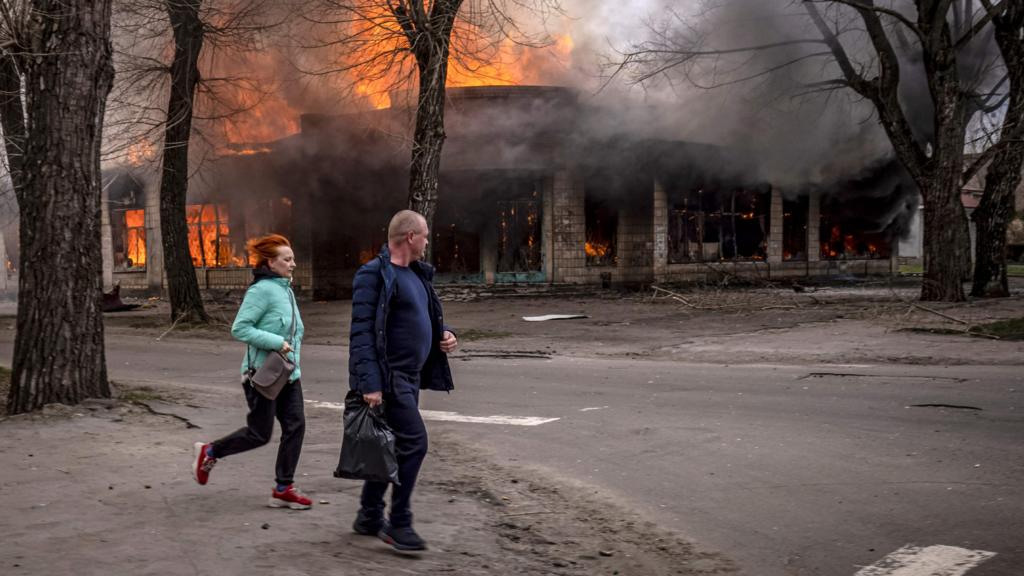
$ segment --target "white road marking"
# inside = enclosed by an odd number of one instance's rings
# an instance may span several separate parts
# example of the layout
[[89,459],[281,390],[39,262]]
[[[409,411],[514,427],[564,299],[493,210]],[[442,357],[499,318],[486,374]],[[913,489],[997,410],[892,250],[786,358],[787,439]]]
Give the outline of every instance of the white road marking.
[[425,410],[421,410],[421,414],[424,419],[431,420],[473,423],[498,424],[524,426],[535,426],[559,420],[559,418],[529,417],[495,415],[483,417],[479,416],[467,416],[452,412]]
[[337,410],[344,411],[344,404],[340,403],[325,401],[305,400],[305,403],[310,405],[314,407],[321,408]]
[[[527,426],[535,426],[559,420],[560,418],[552,418],[496,415],[490,416],[472,416],[462,415],[456,412],[425,410],[420,410],[421,416],[426,420],[506,425]],[[315,407],[344,411],[344,404],[334,402],[307,400],[305,402]]]
[[578,411],[582,412],[585,412],[599,410],[606,409],[610,407],[608,406],[603,406],[599,407],[589,407],[583,408]]
[[538,322],[552,320],[581,319],[589,318],[588,316],[581,314],[547,314],[549,315],[523,317],[523,321],[534,322]]
[[862,568],[853,576],[960,576],[997,554],[981,550],[972,550],[951,546],[937,545],[925,547],[906,545],[870,566]]

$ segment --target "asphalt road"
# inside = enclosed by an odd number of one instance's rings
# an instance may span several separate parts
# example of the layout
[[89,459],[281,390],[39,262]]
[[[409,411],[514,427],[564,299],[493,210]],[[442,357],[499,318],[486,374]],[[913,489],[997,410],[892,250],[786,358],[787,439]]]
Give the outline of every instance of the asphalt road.
[[[504,462],[540,469],[617,499],[650,521],[676,531],[707,550],[725,553],[751,576],[802,574],[848,576],[906,545],[945,545],[998,554],[969,572],[969,576],[1024,574],[1024,371],[1020,367],[864,365],[848,366],[709,365],[631,360],[467,358],[453,361],[457,389],[453,394],[425,393],[422,408],[483,417],[496,415],[558,418],[535,427],[430,420],[430,430],[447,430]],[[108,335],[108,365],[113,379],[234,388],[241,350],[237,343],[166,339]],[[346,349],[333,346],[303,346],[303,380],[307,400],[340,402],[347,379]],[[10,359],[9,332],[0,343],[0,355]]]

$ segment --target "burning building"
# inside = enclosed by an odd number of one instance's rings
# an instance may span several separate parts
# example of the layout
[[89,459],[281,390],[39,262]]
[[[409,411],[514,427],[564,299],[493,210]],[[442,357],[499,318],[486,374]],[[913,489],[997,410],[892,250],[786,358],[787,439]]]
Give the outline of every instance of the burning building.
[[[837,274],[888,274],[894,270],[896,241],[903,229],[901,195],[892,191],[907,184],[892,163],[867,170],[863,176],[816,187],[783,190],[757,179],[741,153],[710,145],[595,133],[587,129],[593,116],[610,113],[581,103],[571,89],[543,86],[450,87],[440,189],[431,242],[439,282],[640,284],[650,282],[707,280],[726,275],[772,278]],[[320,298],[346,297],[354,271],[384,244],[389,216],[406,205],[409,149],[406,135],[412,111],[395,107],[351,114],[302,116],[299,134],[222,158],[207,179],[191,186],[189,206],[190,248],[203,288],[247,286],[249,275],[243,249],[245,238],[275,230],[292,238],[299,260],[297,284]],[[106,188],[110,280],[128,288],[157,288],[162,284],[155,186],[126,172]]]

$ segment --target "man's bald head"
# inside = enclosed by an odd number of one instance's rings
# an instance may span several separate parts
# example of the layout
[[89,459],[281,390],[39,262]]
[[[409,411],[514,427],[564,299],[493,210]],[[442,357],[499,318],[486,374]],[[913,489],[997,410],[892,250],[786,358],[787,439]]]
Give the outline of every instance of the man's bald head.
[[425,218],[420,214],[411,210],[402,210],[395,214],[391,219],[388,230],[388,235],[389,243],[395,244],[401,242],[406,239],[409,232],[421,233],[426,226]]

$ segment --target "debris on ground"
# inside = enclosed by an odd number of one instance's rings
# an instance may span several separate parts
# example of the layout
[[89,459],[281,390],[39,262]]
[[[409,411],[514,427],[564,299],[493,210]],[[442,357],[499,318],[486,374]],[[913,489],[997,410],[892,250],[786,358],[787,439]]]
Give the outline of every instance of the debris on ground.
[[115,285],[110,293],[104,292],[102,296],[102,312],[117,312],[133,310],[139,307],[139,304],[128,304],[122,301],[120,294],[120,284]]

